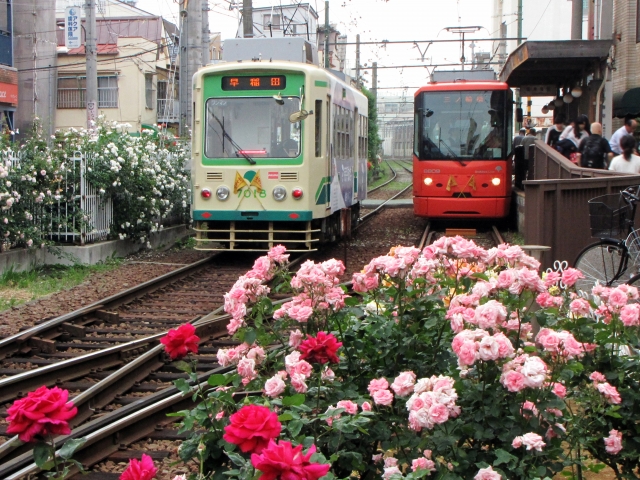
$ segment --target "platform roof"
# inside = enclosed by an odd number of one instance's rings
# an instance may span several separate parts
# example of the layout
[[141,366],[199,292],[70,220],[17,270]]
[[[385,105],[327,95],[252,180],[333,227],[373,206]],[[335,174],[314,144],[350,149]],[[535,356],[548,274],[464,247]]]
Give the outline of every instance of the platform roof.
[[512,87],[519,87],[523,85],[547,85],[554,84],[560,86],[572,81],[577,81],[598,68],[598,64],[607,59],[613,40],[565,40],[563,41],[526,41],[510,54],[499,76],[499,80],[506,83]]

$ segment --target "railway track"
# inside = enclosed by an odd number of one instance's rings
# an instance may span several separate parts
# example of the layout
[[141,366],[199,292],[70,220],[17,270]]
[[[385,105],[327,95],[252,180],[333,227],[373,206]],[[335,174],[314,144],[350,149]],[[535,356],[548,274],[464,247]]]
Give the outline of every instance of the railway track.
[[421,239],[418,247],[423,248],[432,243],[441,237],[450,234],[461,234],[468,237],[475,242],[484,248],[491,248],[506,242],[500,233],[499,229],[494,225],[477,229],[447,227],[446,224],[439,223],[435,224],[429,222]]

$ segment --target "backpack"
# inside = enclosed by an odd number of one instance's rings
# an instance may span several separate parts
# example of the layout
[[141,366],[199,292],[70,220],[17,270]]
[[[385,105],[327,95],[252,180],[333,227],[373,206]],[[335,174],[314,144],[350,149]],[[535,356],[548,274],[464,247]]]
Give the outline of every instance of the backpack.
[[571,154],[576,152],[577,148],[571,140],[568,139],[558,140],[555,147],[560,153],[568,159],[569,159]]
[[600,169],[605,168],[604,161],[604,152],[601,145],[602,137],[594,135],[587,138],[582,149],[581,167]]

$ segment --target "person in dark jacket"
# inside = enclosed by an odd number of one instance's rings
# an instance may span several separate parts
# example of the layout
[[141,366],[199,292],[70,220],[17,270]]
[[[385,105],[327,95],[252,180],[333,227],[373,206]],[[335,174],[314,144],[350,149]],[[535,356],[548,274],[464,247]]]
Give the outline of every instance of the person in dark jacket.
[[578,149],[580,156],[580,166],[587,168],[603,169],[607,169],[610,161],[614,155],[607,140],[602,137],[602,125],[597,122],[591,123],[591,135],[582,139],[579,144]]
[[521,128],[518,135],[515,136],[513,140],[513,144],[512,145],[514,149],[521,144],[526,134],[526,130],[525,128]]

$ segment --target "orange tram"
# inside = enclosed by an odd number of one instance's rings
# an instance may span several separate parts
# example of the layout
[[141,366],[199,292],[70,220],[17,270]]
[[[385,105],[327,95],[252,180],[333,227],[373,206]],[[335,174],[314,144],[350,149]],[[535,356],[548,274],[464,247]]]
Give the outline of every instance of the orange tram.
[[442,82],[433,82],[419,89],[415,95],[415,110],[413,166],[414,184],[414,213],[418,216],[433,218],[503,218],[509,214],[512,189],[512,117],[513,103],[512,92],[508,85],[494,80],[471,81],[467,80],[453,80]]

